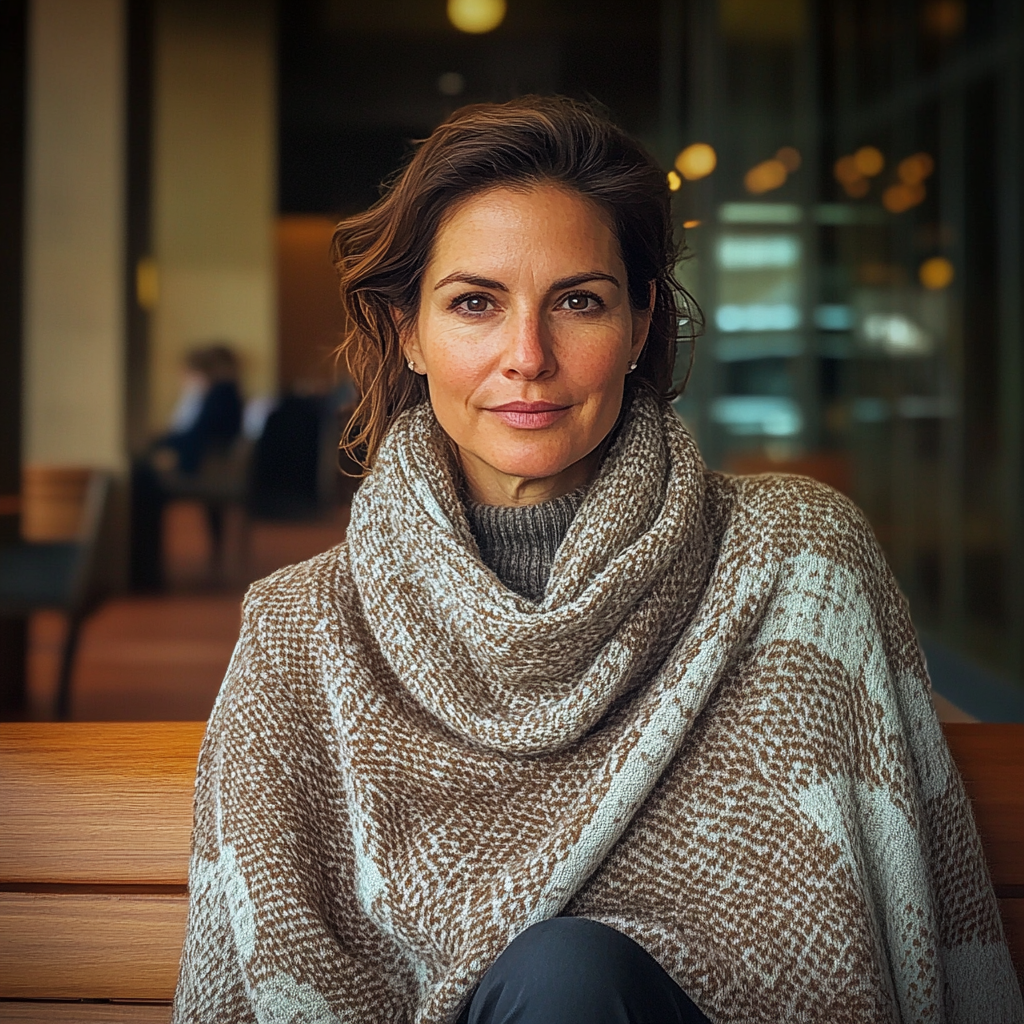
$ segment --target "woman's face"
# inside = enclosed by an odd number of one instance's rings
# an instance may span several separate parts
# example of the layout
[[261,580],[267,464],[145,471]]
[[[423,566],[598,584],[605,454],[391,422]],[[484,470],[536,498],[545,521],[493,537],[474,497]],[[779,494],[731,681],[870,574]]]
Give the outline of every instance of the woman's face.
[[422,282],[418,316],[405,337],[405,351],[418,373],[425,373],[433,409],[441,426],[457,445],[471,496],[490,504],[528,504],[564,494],[588,482],[596,468],[597,448],[616,422],[621,407],[625,376],[645,343],[651,311],[634,311],[629,304],[625,269],[610,218],[598,207],[574,192],[544,184],[523,192],[500,187],[473,197],[457,206],[440,228]]

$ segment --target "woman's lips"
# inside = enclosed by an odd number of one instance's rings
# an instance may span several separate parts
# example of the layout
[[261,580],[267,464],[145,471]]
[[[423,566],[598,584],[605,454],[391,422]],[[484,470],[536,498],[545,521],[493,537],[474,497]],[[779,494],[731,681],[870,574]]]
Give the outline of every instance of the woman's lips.
[[519,429],[540,429],[550,426],[565,415],[571,407],[547,402],[530,402],[516,401],[485,410],[495,415],[507,425]]

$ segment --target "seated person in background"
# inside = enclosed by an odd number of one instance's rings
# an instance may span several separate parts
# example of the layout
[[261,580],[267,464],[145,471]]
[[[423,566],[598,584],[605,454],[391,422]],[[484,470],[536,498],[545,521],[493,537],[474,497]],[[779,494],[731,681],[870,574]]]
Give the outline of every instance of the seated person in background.
[[[227,344],[215,343],[193,349],[186,357],[181,395],[173,415],[170,430],[156,440],[132,466],[132,547],[131,570],[133,590],[159,590],[163,584],[162,551],[162,513],[166,501],[176,494],[194,492],[204,463],[211,455],[224,454],[240,433],[242,420],[242,402],[238,384],[239,370],[238,357]],[[215,550],[219,548],[222,526],[219,504],[207,504],[207,510]]]
[[225,344],[212,344],[189,352],[186,358],[182,392],[172,418],[171,429],[154,443],[152,451],[158,468],[176,470],[185,475],[193,475],[199,471],[204,457],[213,450],[226,448],[240,434],[243,405],[238,385],[239,369],[237,355]]

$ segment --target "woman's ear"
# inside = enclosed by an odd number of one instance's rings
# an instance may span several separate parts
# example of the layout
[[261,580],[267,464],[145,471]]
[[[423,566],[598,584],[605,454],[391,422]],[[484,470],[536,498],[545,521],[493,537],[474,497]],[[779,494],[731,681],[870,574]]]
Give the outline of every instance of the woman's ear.
[[425,373],[425,368],[415,323],[410,324],[408,320],[404,318],[396,307],[391,306],[391,315],[397,331],[404,359],[410,370],[421,374]]
[[651,280],[649,288],[649,302],[646,309],[632,309],[632,330],[631,359],[634,363],[639,357],[647,338],[652,320],[656,294],[656,282]]

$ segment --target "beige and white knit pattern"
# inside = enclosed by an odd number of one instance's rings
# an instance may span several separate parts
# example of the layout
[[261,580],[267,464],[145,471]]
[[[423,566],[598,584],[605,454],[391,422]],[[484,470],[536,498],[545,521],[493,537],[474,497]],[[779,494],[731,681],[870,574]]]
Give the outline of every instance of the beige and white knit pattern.
[[556,914],[582,915],[613,925],[647,948],[716,1024],[925,1022],[1021,1024],[1024,1012],[970,810],[933,713],[919,649],[903,602],[866,523],[849,501],[800,477],[729,478],[706,471],[692,441],[670,409],[638,398],[556,555],[544,600],[538,605],[504,588],[479,558],[452,477],[440,431],[426,406],[401,416],[355,500],[347,544],[253,586],[247,599],[242,633],[211,719],[199,764],[189,920],[174,1021],[279,1024],[450,1024],[500,950],[529,925]]

